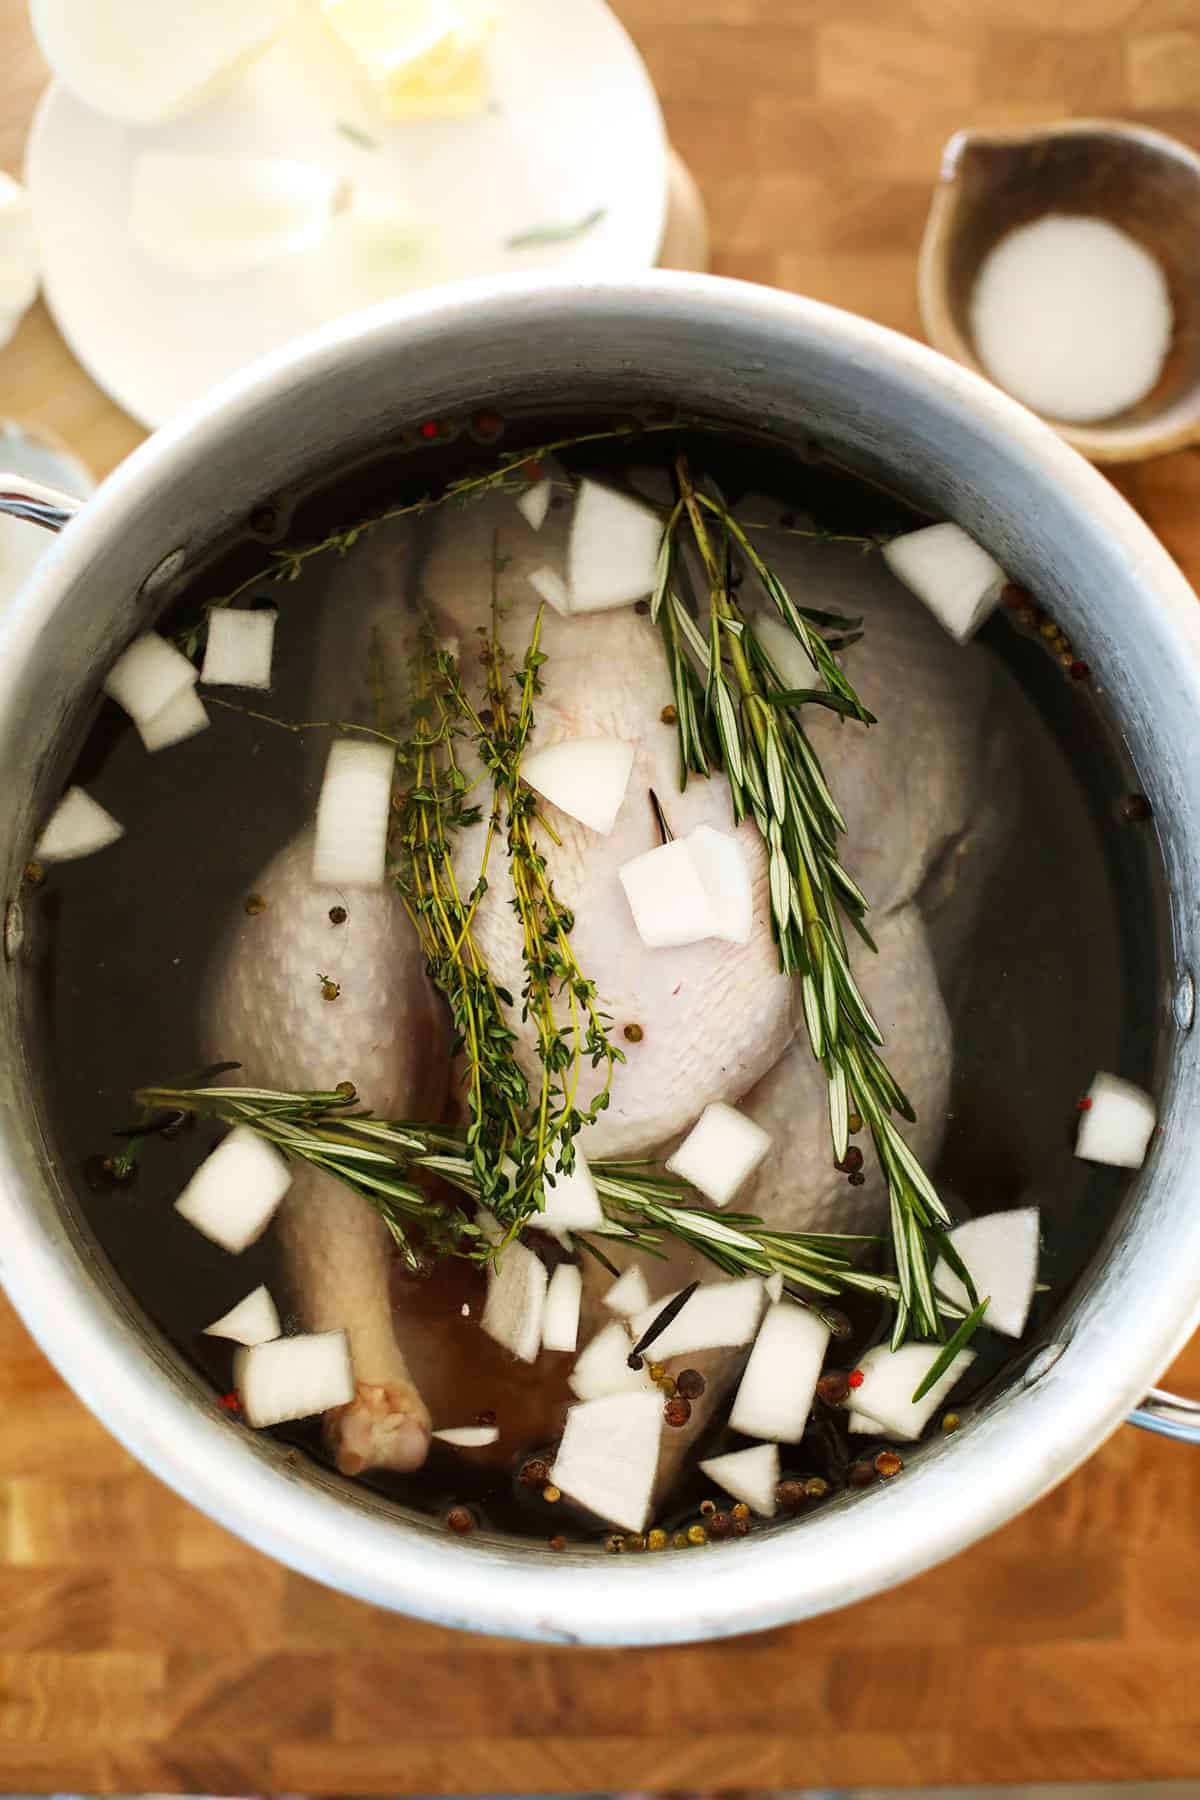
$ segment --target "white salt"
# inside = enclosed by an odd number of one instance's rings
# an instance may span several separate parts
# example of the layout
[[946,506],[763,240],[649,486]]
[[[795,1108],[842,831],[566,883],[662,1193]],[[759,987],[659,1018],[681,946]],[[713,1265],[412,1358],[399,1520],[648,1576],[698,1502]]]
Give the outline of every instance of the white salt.
[[1154,387],[1162,368],[1172,334],[1172,307],[1161,265],[1132,236],[1105,221],[1091,217],[1051,213],[1006,234],[983,261],[971,299],[971,323],[978,357],[992,380],[1035,410],[1066,422],[1103,420],[1137,403]]

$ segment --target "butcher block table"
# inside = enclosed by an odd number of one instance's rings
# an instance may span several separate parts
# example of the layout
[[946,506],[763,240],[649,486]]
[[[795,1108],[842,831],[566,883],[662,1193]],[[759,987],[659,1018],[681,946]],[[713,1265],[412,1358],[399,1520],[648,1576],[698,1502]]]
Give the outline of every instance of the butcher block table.
[[[1200,1776],[1200,1452],[1125,1428],[1075,1477],[1007,1529],[921,1579],[839,1615],[729,1643],[664,1651],[569,1651],[468,1637],[373,1610],[284,1572],[177,1499],[121,1449],[72,1396],[0,1301],[0,1790],[382,1793],[936,1784]],[[660,88],[672,138],[694,170],[711,210],[715,270],[837,302],[901,330],[918,333],[913,266],[940,147],[956,127],[1036,123],[1069,113],[1138,118],[1200,145],[1200,14],[1193,0],[617,0]],[[39,304],[0,358],[0,413],[57,432],[100,473],[108,472],[144,435],[83,375]],[[1195,581],[1200,581],[1200,457],[1186,452],[1120,475],[1119,482]],[[0,166],[17,173],[30,112],[45,77],[19,0],[0,0]],[[1171,1374],[1183,1389],[1200,1390],[1200,1339]]]

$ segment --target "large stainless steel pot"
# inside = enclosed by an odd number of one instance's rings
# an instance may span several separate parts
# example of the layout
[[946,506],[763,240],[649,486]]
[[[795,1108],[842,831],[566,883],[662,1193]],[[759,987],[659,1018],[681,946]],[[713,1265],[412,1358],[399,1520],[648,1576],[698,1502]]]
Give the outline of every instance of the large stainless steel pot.
[[[914,1458],[902,1481],[703,1557],[623,1558],[549,1552],[526,1540],[457,1539],[321,1469],[290,1466],[280,1446],[232,1425],[104,1264],[46,1144],[22,1022],[20,916],[10,908],[0,992],[0,1276],[32,1332],[84,1400],[154,1472],[234,1531],[309,1575],[380,1604],[482,1630],[585,1643],[676,1641],[753,1630],[847,1603],[909,1576],[980,1538],[1067,1474],[1125,1417],[1200,1319],[1200,1045],[1191,1029],[1200,901],[1200,608],[1177,569],[1114,490],[1045,426],[980,380],[906,339],[825,306],[703,276],[659,276],[614,285],[472,284],[347,320],[262,363],[158,435],[127,461],[68,525],[0,624],[0,880],[14,897],[36,824],[51,802],[85,727],[103,668],[205,552],[262,497],[335,469],[417,419],[534,400],[554,407],[662,399],[797,440],[818,437],[851,464],[961,524],[1042,595],[1093,668],[1153,802],[1169,878],[1174,968],[1170,994],[1144,994],[1171,1032],[1159,1138],[1116,1229],[1046,1350],[959,1432]],[[1180,1436],[1195,1431],[1195,1410],[1162,1396],[1149,1400],[1146,1420]]]

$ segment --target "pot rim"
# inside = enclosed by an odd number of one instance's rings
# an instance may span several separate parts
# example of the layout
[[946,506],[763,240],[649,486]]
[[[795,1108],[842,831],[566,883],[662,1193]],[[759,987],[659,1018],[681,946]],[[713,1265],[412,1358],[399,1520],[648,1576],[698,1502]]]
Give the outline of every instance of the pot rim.
[[[758,1630],[853,1602],[930,1567],[1001,1524],[1068,1474],[1116,1427],[1199,1321],[1200,1209],[1184,1202],[1200,1185],[1200,1141],[1188,1148],[1186,1122],[1200,1087],[1194,1056],[1176,1049],[1160,1114],[1167,1134],[1129,1196],[1138,1209],[1137,1246],[1118,1240],[1063,1324],[1061,1355],[1041,1357],[1019,1385],[915,1460],[902,1481],[832,1505],[795,1529],[765,1530],[704,1561],[704,1581],[681,1583],[678,1556],[611,1559],[491,1539],[454,1540],[432,1524],[402,1522],[393,1504],[320,1473],[305,1476],[285,1462],[285,1447],[242,1430],[198,1400],[195,1381],[160,1342],[129,1343],[137,1312],[89,1269],[88,1252],[63,1221],[47,1231],[23,1190],[46,1179],[30,1125],[11,1119],[0,1141],[0,1274],[21,1317],[59,1371],[108,1428],[161,1479],[228,1528],[295,1569],[353,1595],[444,1624],[559,1642],[600,1644],[678,1642]],[[661,273],[590,283],[493,277],[389,304],[326,327],[232,379],[137,450],[105,483],[49,554],[0,624],[0,706],[62,593],[80,579],[102,547],[199,458],[218,453],[280,389],[312,381],[373,346],[401,355],[413,330],[435,328],[441,336],[508,312],[532,321],[558,314],[654,312],[680,328],[714,310],[760,336],[776,364],[820,343],[864,378],[917,396],[1056,494],[1084,532],[1102,529],[1108,549],[1177,655],[1174,677],[1200,717],[1200,610],[1184,578],[1131,507],[1043,422],[979,378],[918,343],[827,305],[715,277]],[[1176,918],[1176,955],[1195,955]]]

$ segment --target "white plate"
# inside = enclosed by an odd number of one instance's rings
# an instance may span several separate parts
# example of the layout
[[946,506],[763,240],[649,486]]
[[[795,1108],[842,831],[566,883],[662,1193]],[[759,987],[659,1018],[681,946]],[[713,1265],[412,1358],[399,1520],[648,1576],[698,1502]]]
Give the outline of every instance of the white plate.
[[[377,116],[369,92],[309,1],[298,22],[229,95],[183,121],[145,129],[127,128],[99,116],[54,82],[39,104],[27,148],[26,173],[40,242],[43,292],[65,340],[96,381],[133,416],[153,428],[231,373],[328,317],[296,259],[284,259],[226,282],[200,282],[158,265],[131,241],[127,226],[131,173],[143,148],[302,158],[336,170],[350,182],[396,194],[424,230],[401,292],[469,275],[559,266],[581,274],[650,267],[656,259],[664,226],[667,160],[662,122],[653,88],[632,42],[601,0],[505,0],[490,56],[492,108],[478,117],[389,125]],[[530,229],[571,225],[603,207],[601,220],[572,241],[517,249],[507,240]],[[378,147],[363,148],[338,127],[365,131]]]

